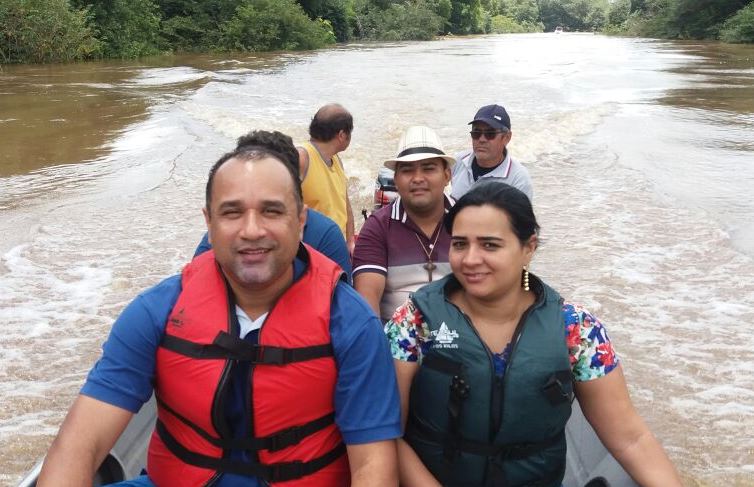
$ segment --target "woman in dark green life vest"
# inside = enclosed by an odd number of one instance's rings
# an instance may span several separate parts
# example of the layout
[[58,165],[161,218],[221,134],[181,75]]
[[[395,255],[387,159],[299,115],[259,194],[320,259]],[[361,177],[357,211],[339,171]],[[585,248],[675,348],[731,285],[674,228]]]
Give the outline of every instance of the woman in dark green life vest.
[[529,200],[521,191],[500,182],[485,182],[470,190],[450,211],[445,222],[452,239],[449,258],[453,273],[416,291],[386,325],[399,381],[404,437],[399,442],[401,486],[521,486],[560,487],[565,469],[566,447],[564,428],[571,412],[570,403],[575,393],[585,415],[609,451],[641,486],[680,487],[680,480],[666,453],[632,406],[621,367],[603,325],[584,308],[563,300],[557,292],[527,270],[537,247],[538,226]]

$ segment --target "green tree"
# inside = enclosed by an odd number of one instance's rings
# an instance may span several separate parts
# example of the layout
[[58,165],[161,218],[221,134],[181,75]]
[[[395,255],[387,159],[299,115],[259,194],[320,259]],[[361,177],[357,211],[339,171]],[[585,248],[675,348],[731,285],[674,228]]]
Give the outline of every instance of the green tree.
[[644,13],[646,10],[646,0],[630,0],[630,12],[633,13]]
[[108,57],[132,58],[159,53],[160,35],[160,15],[158,7],[153,0],[85,0],[77,3],[90,9],[94,17],[99,39],[103,44],[103,54]]
[[531,32],[525,26],[519,23],[513,18],[502,15],[496,15],[491,17],[490,26],[490,32],[495,34],[514,33],[518,33]]
[[632,0],[632,10],[638,17],[629,28],[632,34],[672,38],[716,38],[725,21],[748,4],[751,0],[644,0],[640,3],[634,3],[639,0]]
[[451,32],[458,34],[472,34],[484,32],[485,14],[481,4],[481,0],[456,0],[451,2],[452,6],[451,14],[449,19]]
[[73,8],[67,0],[0,0],[0,61],[8,63],[23,62],[32,62],[36,63],[70,61],[90,58],[100,54],[101,44],[96,38],[90,24],[91,20],[89,10]]
[[684,38],[700,38],[717,35],[721,23],[746,5],[750,0],[677,0],[672,16],[672,24]]
[[177,16],[190,17],[207,21],[221,22],[232,17],[238,7],[242,2],[237,0],[156,0],[164,18],[169,18]]
[[567,24],[567,15],[564,8],[558,0],[538,0],[538,6],[540,13],[540,18],[544,25],[547,31],[552,31],[556,26],[572,27]]
[[720,32],[720,39],[726,42],[737,43],[754,43],[754,1],[740,10],[733,16],[727,19],[724,23]]
[[236,10],[243,0],[156,0],[163,20],[162,24],[161,35],[170,48],[181,51],[200,51],[218,48],[220,42],[221,26],[235,15]]
[[335,42],[335,37],[331,26],[327,21],[309,19],[302,7],[293,0],[244,0],[238,7],[234,16],[221,26],[220,48],[228,50],[257,51],[315,49]]
[[449,21],[452,11],[452,4],[451,0],[434,0],[434,12],[446,21]]
[[587,31],[601,29],[606,23],[608,7],[607,0],[539,0],[539,8],[541,19],[547,31],[552,30],[557,26],[562,26],[568,30]]
[[540,13],[539,6],[535,0],[503,0],[504,12],[519,22],[524,22],[535,23],[540,22]]
[[366,39],[387,40],[428,40],[444,30],[445,20],[436,11],[437,4],[430,0],[411,0],[389,3],[384,9],[376,5],[362,4],[356,13],[358,30],[361,37]]
[[608,0],[593,0],[588,3],[587,12],[584,20],[585,30],[597,31],[605,27],[608,22],[608,15],[610,7]]
[[[417,9],[422,12],[427,9],[433,12],[442,19],[442,25],[437,33],[444,33],[450,30],[450,18],[452,13],[453,5],[451,0],[419,0],[416,4]],[[423,4],[426,8],[422,8]]]
[[498,15],[502,13],[503,6],[502,5],[502,0],[480,0],[481,7],[483,11],[486,15],[490,17]]
[[613,26],[623,26],[629,18],[631,6],[631,0],[614,0],[609,6],[607,17],[607,24]]
[[353,0],[298,0],[298,2],[311,19],[321,18],[331,23],[337,39],[340,42],[344,42],[352,38],[354,29],[355,21],[354,3]]

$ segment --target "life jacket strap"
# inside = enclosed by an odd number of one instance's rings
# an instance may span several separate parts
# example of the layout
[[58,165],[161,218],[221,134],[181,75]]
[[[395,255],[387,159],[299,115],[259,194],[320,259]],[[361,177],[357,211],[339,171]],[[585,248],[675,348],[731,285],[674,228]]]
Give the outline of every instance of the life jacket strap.
[[[548,472],[538,479],[525,481],[526,482],[512,485],[506,479],[504,470],[499,465],[489,462],[486,481],[483,487],[497,487],[503,485],[510,487],[561,487],[566,465],[565,458],[560,466],[554,470]],[[463,487],[453,484],[445,486],[448,487]]]
[[444,445],[448,441],[454,441],[455,447],[462,452],[482,456],[497,458],[501,460],[516,460],[526,458],[556,444],[563,439],[565,429],[550,437],[540,442],[497,445],[471,440],[461,437],[456,439],[452,439],[441,433],[429,430],[426,426],[410,420],[406,428],[406,436],[411,436]]
[[562,468],[548,473],[540,479],[527,481],[522,484],[511,484],[505,479],[504,474],[497,476],[488,474],[486,481],[482,484],[474,482],[453,482],[443,483],[443,487],[498,487],[502,486],[509,487],[561,487],[561,481],[565,467],[565,462]]
[[443,454],[446,461],[452,463],[456,459],[459,450],[459,446],[463,440],[461,429],[461,416],[465,399],[469,397],[470,387],[461,375],[454,375],[451,381],[449,397],[447,408],[449,419],[449,425],[448,436],[444,443]]
[[274,452],[297,444],[306,437],[315,433],[334,423],[334,413],[330,413],[304,424],[291,427],[264,437],[238,438],[216,438],[180,414],[164,402],[161,398],[157,397],[158,405],[190,428],[205,440],[215,446],[223,449],[250,450],[256,451],[262,449]]
[[161,343],[162,347],[180,354],[197,359],[220,359],[244,361],[257,365],[281,365],[312,360],[325,357],[333,356],[334,352],[331,343],[304,347],[290,348],[253,344],[222,331],[217,334],[212,344],[200,344],[171,335],[165,334]]
[[177,441],[168,431],[164,424],[159,419],[156,424],[156,430],[160,438],[171,453],[187,464],[224,473],[230,473],[258,477],[268,482],[283,482],[298,479],[313,474],[335,461],[346,452],[345,444],[341,443],[325,454],[308,462],[297,461],[268,464],[254,463],[248,463],[228,458],[217,458],[197,453],[186,448]]
[[421,363],[421,367],[425,367],[450,375],[461,375],[463,370],[463,365],[461,362],[452,360],[435,354],[429,353],[423,359]]
[[566,402],[572,402],[574,398],[572,373],[571,370],[561,370],[553,373],[548,379],[542,389],[543,393],[550,404],[555,405]]
[[439,355],[430,353],[426,355],[422,361],[421,366],[437,371],[441,373],[453,376],[451,381],[449,397],[447,408],[449,418],[448,435],[443,442],[443,456],[447,464],[452,464],[456,459],[459,451],[457,445],[461,439],[461,416],[464,400],[468,397],[470,389],[463,377],[464,368],[462,363]]

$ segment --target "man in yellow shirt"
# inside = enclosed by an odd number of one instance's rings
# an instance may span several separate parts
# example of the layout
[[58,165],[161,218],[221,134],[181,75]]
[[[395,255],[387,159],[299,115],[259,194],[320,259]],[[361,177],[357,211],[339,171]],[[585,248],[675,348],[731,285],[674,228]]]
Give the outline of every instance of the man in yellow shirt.
[[349,252],[353,253],[354,241],[354,219],[347,191],[347,180],[342,162],[338,154],[346,149],[350,144],[353,127],[353,119],[350,113],[340,104],[329,104],[320,108],[313,117],[309,127],[310,139],[303,147],[298,147],[301,171],[304,178],[302,185],[304,201],[308,207],[323,213],[337,223],[346,238]]

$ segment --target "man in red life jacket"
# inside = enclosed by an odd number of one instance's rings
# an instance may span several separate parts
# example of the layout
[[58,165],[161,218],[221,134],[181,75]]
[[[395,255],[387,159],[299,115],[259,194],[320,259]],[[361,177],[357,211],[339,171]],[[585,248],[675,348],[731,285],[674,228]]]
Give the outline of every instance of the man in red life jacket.
[[275,486],[298,487],[397,486],[395,439],[400,433],[398,397],[390,355],[378,320],[352,288],[343,282],[337,265],[300,242],[306,214],[302,200],[297,161],[293,160],[281,133],[267,133],[265,144],[244,146],[220,158],[209,172],[204,213],[213,250],[198,256],[178,274],[139,295],[123,312],[114,325],[104,350],[69,412],[47,456],[38,483],[40,487],[90,485],[95,470],[132,417],[155,390],[159,419],[149,445],[147,475],[121,485],[142,486]]

